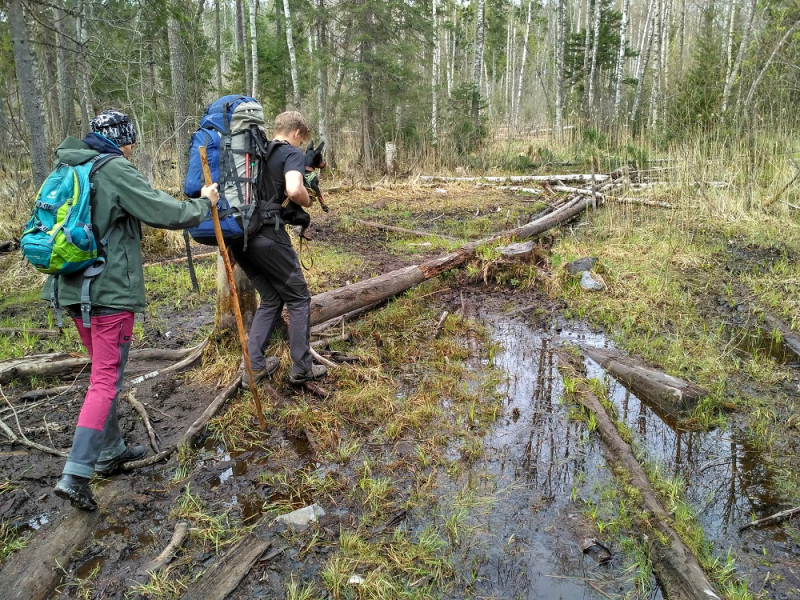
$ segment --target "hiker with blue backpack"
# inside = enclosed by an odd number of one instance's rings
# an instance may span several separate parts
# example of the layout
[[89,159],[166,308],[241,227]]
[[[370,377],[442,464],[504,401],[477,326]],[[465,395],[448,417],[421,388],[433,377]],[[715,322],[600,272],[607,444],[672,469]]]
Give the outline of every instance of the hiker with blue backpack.
[[33,215],[21,239],[22,252],[40,271],[52,274],[41,294],[59,312],[64,309],[76,324],[81,340],[91,359],[90,385],[83,402],[72,444],[62,475],[55,487],[55,493],[83,511],[98,508],[89,485],[94,474],[108,478],[120,471],[124,464],[142,458],[146,453],[145,446],[128,446],[121,436],[117,414],[117,405],[132,336],[134,314],[145,311],[145,293],[141,247],[141,221],[156,228],[181,229],[198,224],[219,198],[216,184],[202,188],[199,198],[182,202],[163,192],[153,189],[129,160],[137,139],[134,125],[124,113],[107,109],[91,121],[92,130],[82,141],[68,136],[55,151],[55,169],[40,189]]
[[[280,113],[274,122],[274,139],[268,141],[262,105],[251,96],[230,95],[219,98],[208,106],[192,139],[189,151],[189,166],[184,184],[184,191],[188,197],[197,197],[205,180],[200,149],[204,149],[212,180],[220,184],[219,221],[224,242],[260,295],[260,304],[254,316],[247,344],[255,384],[271,375],[278,369],[280,359],[263,355],[271,335],[280,320],[284,304],[289,314],[289,345],[293,365],[289,377],[290,384],[298,385],[324,377],[328,369],[321,365],[313,365],[309,345],[311,296],[298,259],[285,226],[299,226],[304,231],[310,222],[310,216],[302,208],[311,206],[313,197],[323,206],[316,169],[325,165],[322,156],[323,142],[315,149],[312,142],[305,155],[299,147],[309,139],[310,129],[303,115],[295,111]],[[201,243],[217,245],[211,214],[198,225],[188,230],[192,238]],[[244,389],[250,386],[249,374],[245,371],[242,382]]]

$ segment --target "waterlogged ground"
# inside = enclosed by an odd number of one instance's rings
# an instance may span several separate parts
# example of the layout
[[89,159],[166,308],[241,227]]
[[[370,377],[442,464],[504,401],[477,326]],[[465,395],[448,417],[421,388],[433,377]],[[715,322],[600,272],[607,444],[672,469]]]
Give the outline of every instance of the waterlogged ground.
[[[599,436],[567,400],[552,350],[565,343],[599,347],[612,345],[604,334],[563,316],[565,306],[547,298],[540,287],[521,288],[482,278],[479,264],[468,276],[453,276],[412,300],[408,330],[397,324],[406,349],[433,344],[432,330],[440,313],[447,309],[460,324],[441,336],[459,350],[469,344],[464,328],[486,329],[479,348],[436,368],[406,364],[391,373],[396,396],[411,397],[454,366],[463,366],[463,391],[437,397],[432,429],[409,427],[381,438],[398,414],[376,424],[366,417],[379,399],[365,400],[359,412],[347,413],[332,431],[319,427],[330,406],[325,401],[278,384],[283,402],[267,402],[267,432],[257,434],[249,397],[239,395],[188,456],[114,479],[117,495],[103,501],[104,522],[65,568],[59,598],[192,597],[187,587],[227,552],[251,525],[270,544],[231,598],[491,598],[495,599],[662,598],[662,592],[634,548],[640,535],[627,521]],[[634,433],[634,445],[650,468],[682,482],[682,490],[719,562],[735,558],[735,576],[748,580],[751,597],[800,598],[800,538],[793,527],[767,527],[739,533],[742,524],[785,508],[777,476],[741,420],[732,414],[725,428],[691,432],[648,406],[587,359],[586,374],[605,383],[619,417]],[[64,460],[4,442],[0,446],[0,518],[31,539],[62,522],[73,510],[50,493]],[[152,380],[137,387],[137,398],[146,404],[164,446],[177,439],[215,396],[225,379],[181,375]],[[355,234],[323,219],[318,230],[319,242],[339,248],[351,268],[338,271],[325,285],[335,287],[440,253],[443,248],[412,240],[412,255],[394,253],[392,236]],[[70,391],[40,403],[0,409],[2,421],[20,426],[32,440],[58,448],[68,448],[86,382],[81,376]],[[210,326],[211,298],[197,295],[189,305],[173,304],[140,322],[141,344],[160,348],[185,347]],[[153,582],[140,570],[166,546],[179,519],[191,521],[192,535],[163,581]],[[772,340],[731,330],[731,342],[744,357],[764,350],[798,376],[797,357]],[[317,524],[300,533],[272,523],[276,514],[316,502],[326,511]],[[365,360],[376,372],[363,374],[364,388],[382,377],[376,364],[394,342],[377,321]],[[147,444],[147,435],[128,403],[119,409],[127,441]],[[487,206],[482,195],[477,204],[453,210],[464,223]],[[376,202],[361,216],[370,218],[404,199],[394,197]],[[23,381],[2,389],[12,399],[24,390]],[[95,491],[102,498],[111,483],[98,481]],[[791,440],[783,440],[782,452],[798,452]],[[227,433],[244,428],[250,433],[238,437]],[[356,345],[340,347],[343,352],[358,352]],[[26,313],[43,319],[39,308]]]

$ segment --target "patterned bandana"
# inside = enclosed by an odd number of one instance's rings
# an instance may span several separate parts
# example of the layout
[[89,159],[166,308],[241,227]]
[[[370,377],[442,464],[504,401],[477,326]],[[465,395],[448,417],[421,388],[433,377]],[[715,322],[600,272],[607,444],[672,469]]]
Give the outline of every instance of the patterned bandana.
[[126,115],[118,111],[112,110],[106,110],[97,115],[91,122],[91,128],[93,132],[99,133],[113,142],[119,147],[136,143],[136,131],[134,125]]

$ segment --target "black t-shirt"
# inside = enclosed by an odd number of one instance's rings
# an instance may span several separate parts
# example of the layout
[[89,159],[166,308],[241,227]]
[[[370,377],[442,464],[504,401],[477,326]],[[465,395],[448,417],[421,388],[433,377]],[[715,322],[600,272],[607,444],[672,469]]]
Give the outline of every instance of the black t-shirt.
[[[279,143],[270,156],[267,165],[268,171],[272,181],[277,198],[281,203],[285,196],[286,185],[285,174],[291,171],[297,171],[302,175],[305,170],[305,155],[300,149],[288,143]],[[284,228],[280,227],[276,230],[274,225],[266,224],[261,231],[272,239],[290,245],[290,239]]]

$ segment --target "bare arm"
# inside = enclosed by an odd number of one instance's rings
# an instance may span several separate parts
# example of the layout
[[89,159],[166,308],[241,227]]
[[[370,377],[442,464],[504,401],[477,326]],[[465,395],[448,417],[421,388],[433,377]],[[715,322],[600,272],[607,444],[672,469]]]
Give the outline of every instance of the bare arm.
[[311,206],[312,202],[304,185],[303,173],[297,171],[288,171],[285,175],[286,193],[291,200],[300,206],[305,207]]

